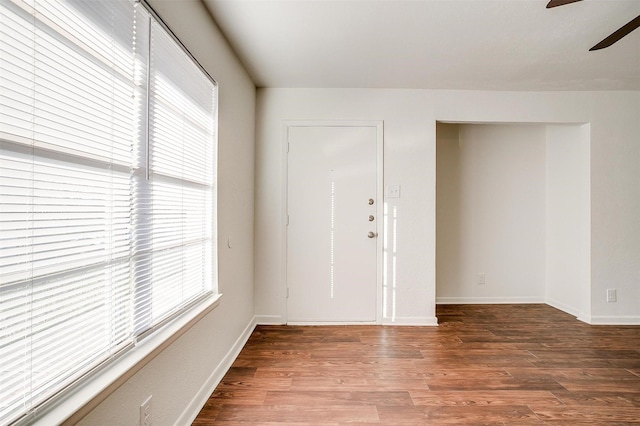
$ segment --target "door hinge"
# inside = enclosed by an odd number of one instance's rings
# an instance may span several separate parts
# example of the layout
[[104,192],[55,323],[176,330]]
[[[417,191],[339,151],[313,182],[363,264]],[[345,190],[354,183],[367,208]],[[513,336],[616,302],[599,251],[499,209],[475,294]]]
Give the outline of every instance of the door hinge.
[[288,300],[289,296],[289,289],[287,286],[286,293],[286,297]]
[[290,142],[287,142],[287,153],[291,152],[290,151]]
[[289,226],[290,221],[290,217],[288,213],[286,219],[286,226]]

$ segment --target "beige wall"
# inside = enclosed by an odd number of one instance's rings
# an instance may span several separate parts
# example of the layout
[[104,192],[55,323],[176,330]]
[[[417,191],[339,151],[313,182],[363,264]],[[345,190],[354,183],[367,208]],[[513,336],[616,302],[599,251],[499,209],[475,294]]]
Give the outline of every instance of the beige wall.
[[[590,135],[588,124],[452,124],[438,123],[437,128],[437,157],[436,286],[438,303],[496,303],[545,302],[582,318],[590,308]],[[485,273],[485,285],[479,285],[478,273]]]
[[591,246],[591,225],[590,128],[588,124],[581,125],[564,125],[546,126],[546,242],[545,246],[546,302],[587,321],[586,315],[590,314],[591,282],[590,266]]
[[[436,303],[543,303],[545,298],[545,125],[464,124],[437,124],[436,269]],[[485,284],[479,284],[479,274],[485,274]]]

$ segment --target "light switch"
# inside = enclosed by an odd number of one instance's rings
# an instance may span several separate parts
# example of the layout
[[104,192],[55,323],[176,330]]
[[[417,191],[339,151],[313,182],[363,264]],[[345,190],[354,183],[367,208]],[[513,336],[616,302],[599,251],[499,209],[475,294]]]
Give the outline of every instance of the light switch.
[[401,190],[400,185],[388,185],[387,188],[386,198],[400,198],[400,192]]

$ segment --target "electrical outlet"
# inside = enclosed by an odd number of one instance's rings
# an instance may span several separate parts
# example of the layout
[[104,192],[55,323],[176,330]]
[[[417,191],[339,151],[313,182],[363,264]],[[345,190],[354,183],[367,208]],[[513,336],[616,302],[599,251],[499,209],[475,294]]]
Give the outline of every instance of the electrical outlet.
[[615,289],[607,289],[607,302],[617,302],[617,290]]
[[484,285],[485,283],[485,273],[479,273],[478,275],[477,284],[480,285]]
[[140,426],[152,426],[152,412],[151,407],[152,409],[151,403],[152,397],[151,395],[140,405],[140,423],[139,421]]

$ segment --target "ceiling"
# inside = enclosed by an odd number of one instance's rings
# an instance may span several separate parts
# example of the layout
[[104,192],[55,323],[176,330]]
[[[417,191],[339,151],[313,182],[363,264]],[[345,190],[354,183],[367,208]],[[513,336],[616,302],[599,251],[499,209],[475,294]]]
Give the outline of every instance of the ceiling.
[[257,87],[403,88],[493,90],[640,90],[640,28],[612,46],[599,51],[589,52],[589,48],[640,14],[640,0],[588,0],[546,10],[546,0],[202,0],[250,73]]

